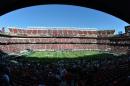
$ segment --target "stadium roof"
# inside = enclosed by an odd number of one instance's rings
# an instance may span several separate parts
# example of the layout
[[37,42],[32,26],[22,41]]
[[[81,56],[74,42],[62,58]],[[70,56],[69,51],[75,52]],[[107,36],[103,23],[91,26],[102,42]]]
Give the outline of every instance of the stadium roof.
[[[105,29],[101,30],[100,28],[100,30],[96,28],[87,28],[73,27],[32,27],[30,26],[26,28],[16,27],[6,27],[8,28],[17,29],[30,30],[76,30],[89,31],[105,31],[110,29]],[[114,30],[113,28],[112,30]]]
[[11,11],[25,7],[37,5],[50,4],[63,4],[74,5],[86,7],[96,9],[107,13],[117,17],[129,23],[130,23],[130,10],[129,8],[130,4],[130,0],[0,0],[0,15],[2,15]]

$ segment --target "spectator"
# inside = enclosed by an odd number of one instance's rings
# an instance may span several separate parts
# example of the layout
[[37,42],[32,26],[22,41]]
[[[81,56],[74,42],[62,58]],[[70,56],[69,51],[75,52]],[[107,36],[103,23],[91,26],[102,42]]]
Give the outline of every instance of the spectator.
[[0,86],[10,86],[10,80],[8,74],[7,76],[5,69],[6,71],[5,66],[6,65],[0,64],[0,83],[1,85]]

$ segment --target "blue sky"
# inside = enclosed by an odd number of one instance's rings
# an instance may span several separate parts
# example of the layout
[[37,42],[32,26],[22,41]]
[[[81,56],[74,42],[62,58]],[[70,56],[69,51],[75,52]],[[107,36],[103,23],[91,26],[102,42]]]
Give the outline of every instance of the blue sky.
[[117,34],[119,31],[123,31],[124,33],[124,26],[126,26],[129,24],[111,15],[107,14],[103,12],[88,8],[76,6],[68,5],[58,5],[54,4],[52,5],[41,5],[24,8],[13,11],[6,14],[2,16],[0,16],[0,28],[5,27],[7,31],[7,27],[19,27],[24,28],[29,26],[36,27],[69,27],[86,28],[95,28],[103,30],[104,29],[115,29]]

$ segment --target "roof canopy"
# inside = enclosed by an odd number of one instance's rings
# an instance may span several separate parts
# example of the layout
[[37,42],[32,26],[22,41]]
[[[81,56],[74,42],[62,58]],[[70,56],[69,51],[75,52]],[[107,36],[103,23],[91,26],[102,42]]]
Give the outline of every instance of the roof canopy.
[[0,15],[2,15],[11,11],[25,7],[37,5],[52,4],[63,4],[74,5],[86,7],[95,9],[108,13],[121,19],[129,23],[130,23],[130,11],[129,7],[130,3],[130,0],[0,0]]

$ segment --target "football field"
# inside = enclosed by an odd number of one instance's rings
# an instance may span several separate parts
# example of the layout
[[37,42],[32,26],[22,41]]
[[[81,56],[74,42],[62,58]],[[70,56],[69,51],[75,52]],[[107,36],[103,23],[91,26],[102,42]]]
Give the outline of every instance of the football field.
[[27,54],[26,53],[26,57],[31,57],[44,58],[75,58],[88,56],[93,55],[101,54],[101,52],[95,51],[33,51],[31,52]]
[[22,58],[26,59],[28,61],[32,60],[31,61],[45,62],[43,63],[48,62],[52,62],[62,60],[70,61],[69,60],[71,61],[72,60],[84,60],[82,59],[86,60],[90,60],[88,61],[93,60],[97,60],[101,59],[99,60],[110,59],[114,59],[126,57],[125,58],[128,56],[124,55],[116,55],[109,52],[93,51],[32,51],[30,52],[25,53],[27,54],[22,55]]

